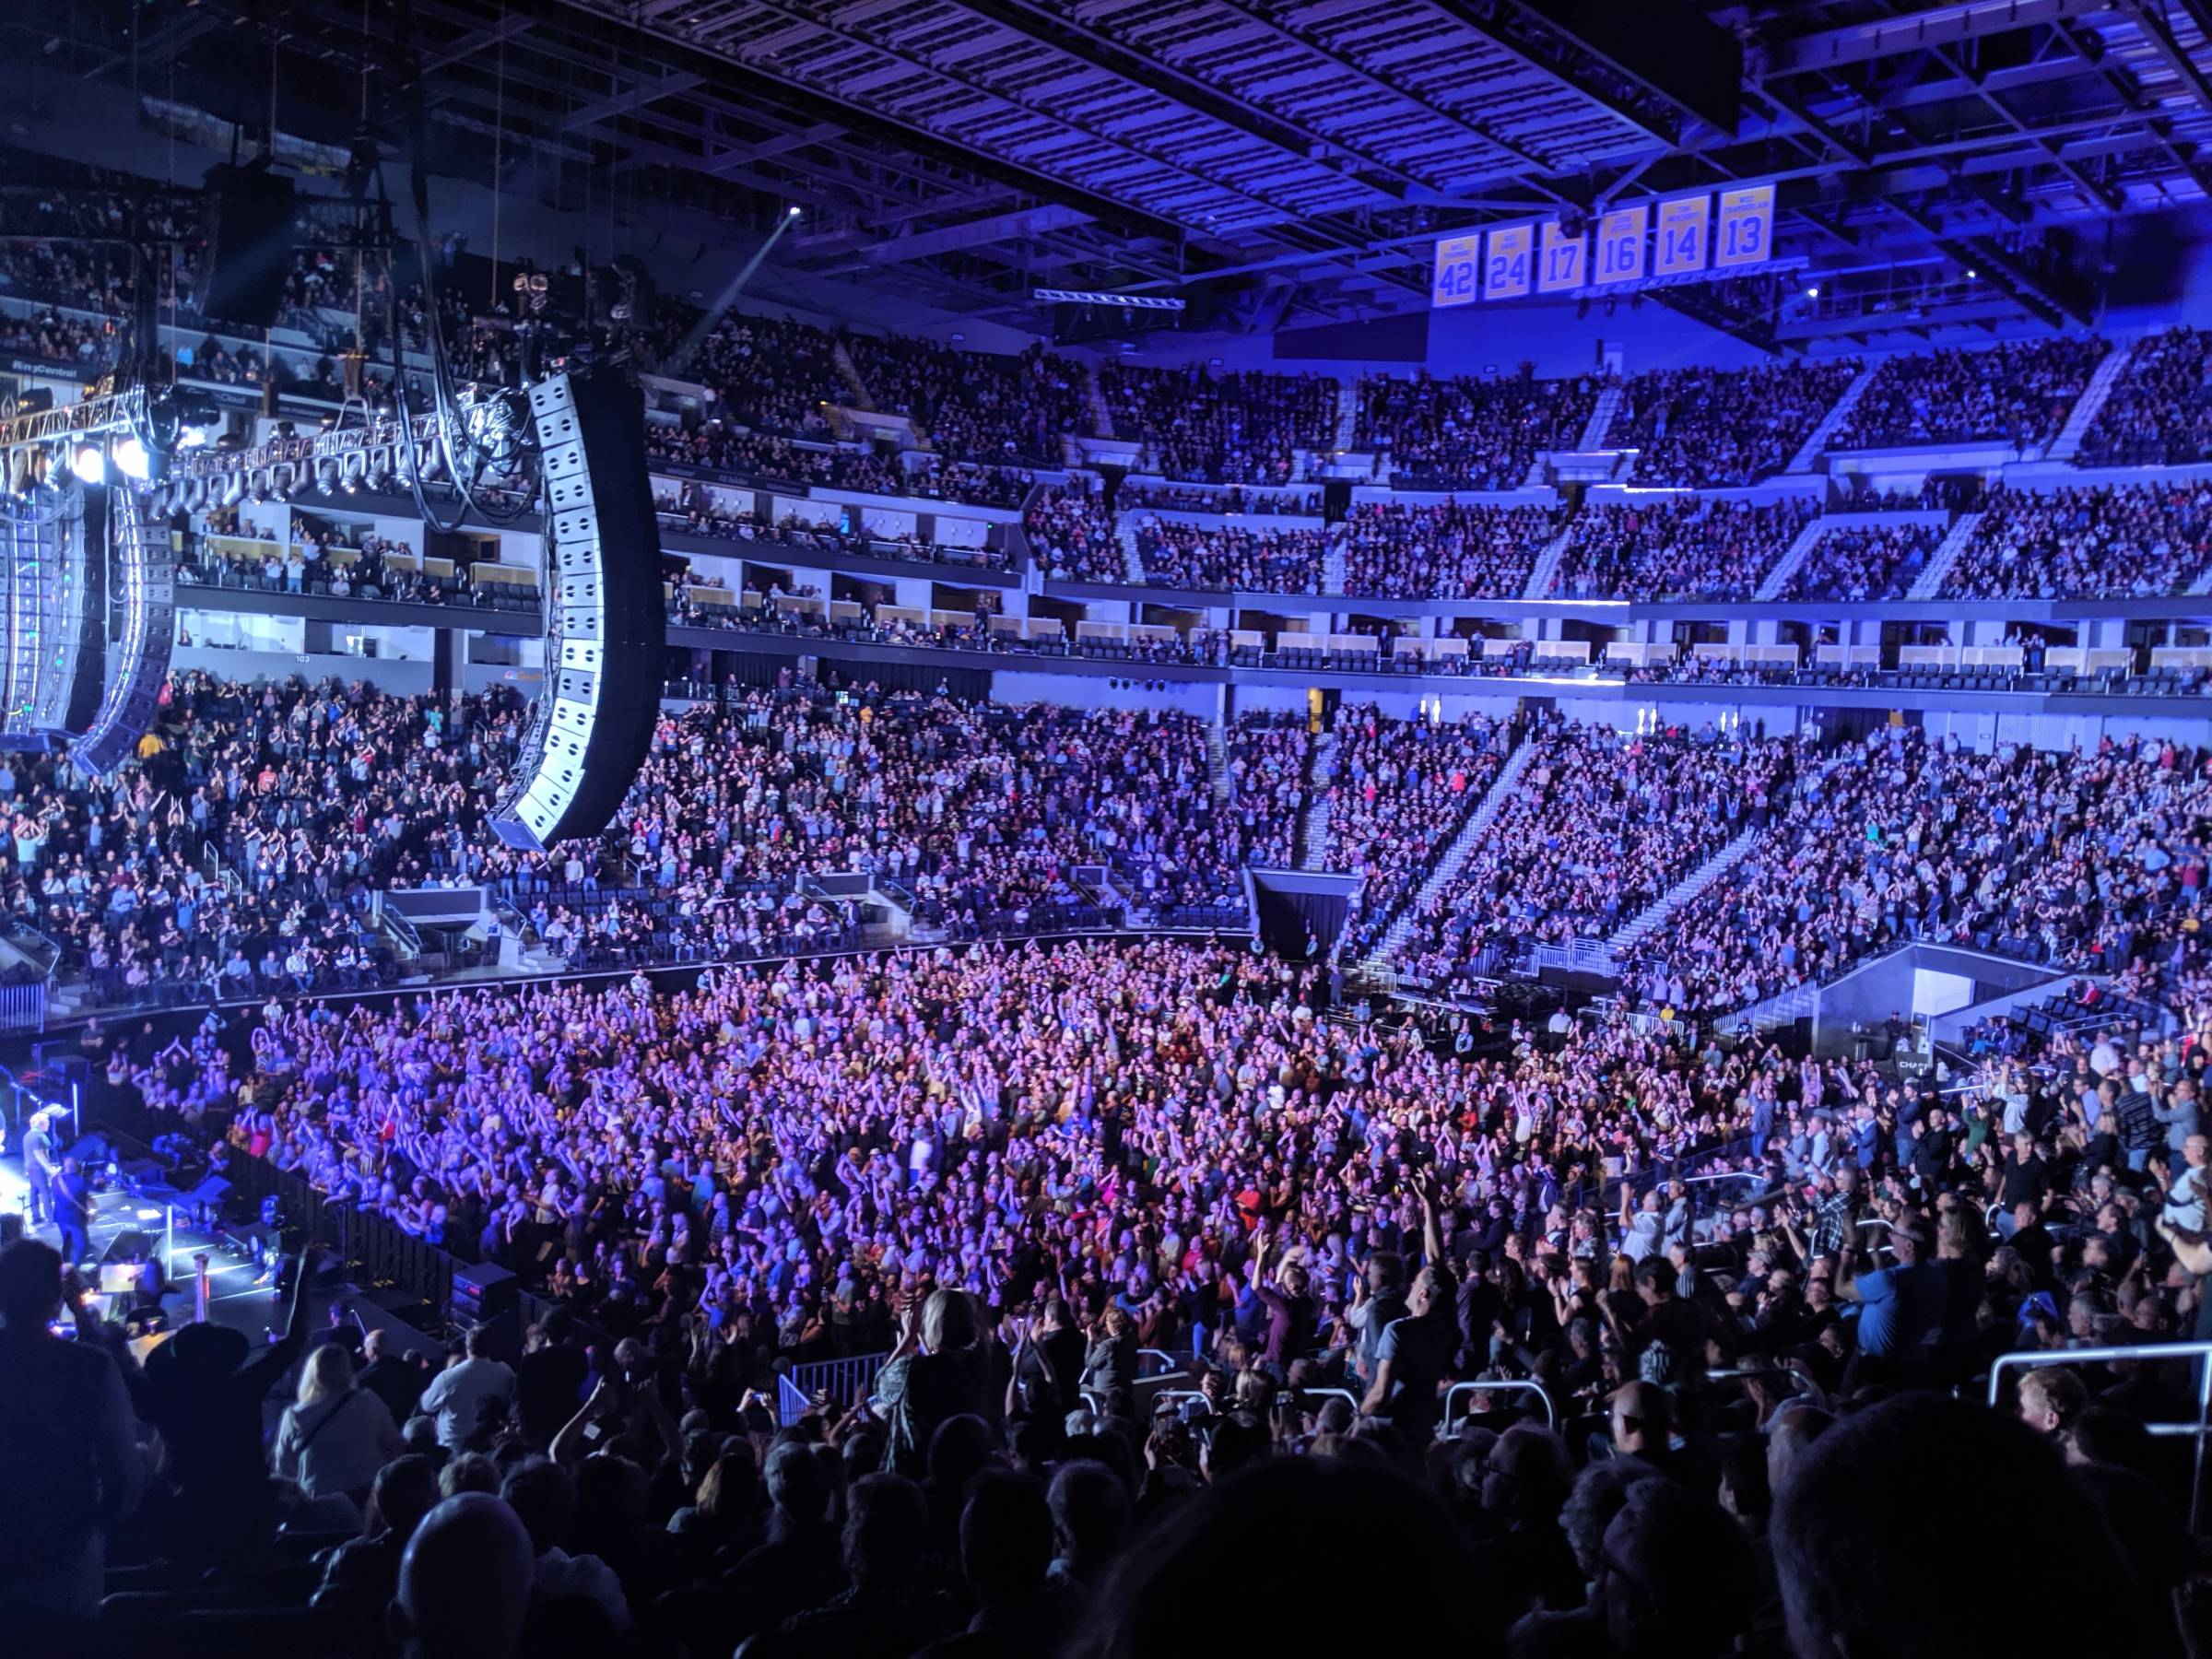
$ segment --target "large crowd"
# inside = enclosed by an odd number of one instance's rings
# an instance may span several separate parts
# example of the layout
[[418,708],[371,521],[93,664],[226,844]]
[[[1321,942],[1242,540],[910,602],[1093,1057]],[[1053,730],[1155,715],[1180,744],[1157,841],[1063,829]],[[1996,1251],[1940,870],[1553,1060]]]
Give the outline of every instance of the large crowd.
[[1947,524],[1915,522],[1900,524],[1864,523],[1826,527],[1794,570],[1783,580],[1778,598],[1786,599],[1826,599],[1852,603],[1890,602],[1905,598],[1947,532]]
[[1621,382],[1620,399],[1604,440],[1606,448],[1637,450],[1634,480],[1645,487],[1730,488],[1748,486],[1784,471],[1860,369],[1855,360],[1821,359],[1791,365],[1729,370],[1690,367],[1644,372]]
[[1110,361],[1098,369],[1098,383],[1115,436],[1140,441],[1144,451],[1143,469],[1178,479],[1250,486],[1285,484],[1300,476],[1299,452],[1324,452],[1332,447],[1337,421],[1338,382],[1313,374],[1288,376],[1256,371],[1219,371],[1197,364],[1157,369]]
[[1833,977],[1876,952],[1915,940],[1991,949],[2060,968],[2131,974],[2179,966],[2192,955],[2206,865],[2206,820],[2212,781],[2204,758],[2167,744],[2107,740],[2091,753],[2039,751],[2008,740],[1983,755],[1898,725],[1818,762],[1801,757],[1794,787],[1743,862],[1670,916],[1641,989],[1657,1003],[1722,1011]]
[[875,406],[911,417],[939,453],[977,461],[1063,463],[1064,439],[1088,429],[1087,378],[1081,363],[1035,347],[1018,355],[969,352],[918,338],[853,335],[845,341],[856,371]]
[[1371,377],[1361,382],[1355,449],[1387,453],[1394,480],[1403,486],[1488,490],[1512,490],[1526,483],[1538,453],[1575,449],[1594,412],[1602,382],[1594,375],[1560,380],[1537,380],[1530,364],[1511,376]]
[[1981,599],[2046,598],[2093,595],[2152,597],[2188,592],[2212,571],[2212,488],[2200,481],[2066,488],[2041,494],[1999,484],[1985,498],[1982,518],[1944,577],[1947,596]]
[[1450,501],[1414,506],[1393,500],[1354,503],[1340,533],[1347,595],[1456,600],[1483,597],[1517,598],[1523,594],[1541,552],[1559,532],[1554,512],[1541,506]]
[[1797,764],[1793,743],[1738,733],[1726,743],[1706,735],[1623,733],[1606,727],[1552,721],[1530,735],[1535,747],[1519,779],[1462,865],[1416,912],[1404,957],[1415,977],[1439,980],[1521,953],[1527,946],[1610,936],[1741,832],[1765,824]]
[[1568,524],[1568,541],[1550,591],[1556,596],[1596,596],[1643,601],[1679,598],[1748,600],[1797,536],[1818,515],[1819,502],[1809,496],[1794,495],[1763,504],[1681,494],[1630,502],[1586,503]]
[[1830,440],[1830,447],[1847,450],[1999,441],[2021,455],[2043,450],[2059,431],[2110,346],[2102,337],[2053,337],[2004,343],[1979,349],[1947,347],[1886,359]]
[[[62,1258],[28,1240],[0,1256],[0,1376],[43,1431],[1,1439],[0,1577],[24,1630],[224,1607],[341,1653],[513,1657],[547,1652],[1135,1654],[1250,1630],[1249,1598],[1295,1604],[1313,1570],[1284,1535],[1347,1535],[1428,1583],[1460,1644],[1488,1655],[1720,1656],[2014,1650],[2166,1651],[2196,1618],[2185,1522],[2189,1453],[2144,1432],[2191,1409],[2186,1365],[2067,1359],[2067,1349],[2170,1341],[2206,1327],[2202,1041],[2113,1024],[2027,1067],[1997,1055],[1956,1087],[1877,1061],[1797,1059],[1756,1040],[1726,1050],[1620,1014],[1534,1029],[1328,1019],[1316,971],[1190,941],[883,955],[735,970],[691,992],[548,986],[334,1011],[305,1001],[178,1044],[87,1041],[108,1102],[302,1178],[364,1219],[514,1270],[535,1294],[520,1343],[483,1327],[426,1361],[394,1330],[310,1329],[305,1251],[275,1344],[191,1324],[143,1362],[85,1315],[76,1345],[55,1344]],[[1959,1601],[1956,1572],[2011,1559],[1933,1500],[1958,1491],[2062,1531],[2071,1565],[2029,1596]],[[1372,1633],[1372,1610],[1323,1596],[1305,1611],[1299,1646],[1342,1647]],[[793,1395],[792,1365],[882,1355],[859,1391]],[[2006,1353],[2044,1361],[1993,1412],[1978,1379]],[[72,1162],[48,1183],[65,1239],[81,1181]],[[259,1405],[283,1382],[288,1402],[268,1432]],[[167,1597],[99,1605],[115,1582]]]
[[2212,454],[2212,334],[2188,325],[2180,325],[2137,342],[2118,379],[2083,436],[2077,460],[2086,465],[2178,465],[2198,462]]
[[1231,521],[1217,526],[1166,520],[1149,512],[1137,520],[1133,535],[1145,580],[1161,586],[1241,593],[1320,594],[1327,543],[1324,531],[1310,529],[1287,529]]

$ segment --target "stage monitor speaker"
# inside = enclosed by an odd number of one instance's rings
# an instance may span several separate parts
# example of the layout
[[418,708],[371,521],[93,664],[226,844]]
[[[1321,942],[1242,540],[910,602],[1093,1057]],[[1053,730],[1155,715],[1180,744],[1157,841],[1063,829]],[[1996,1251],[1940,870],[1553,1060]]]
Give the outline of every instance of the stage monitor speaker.
[[18,1211],[0,1212],[0,1249],[23,1239],[26,1235],[26,1221],[24,1214]]
[[519,1308],[520,1283],[513,1273],[493,1262],[456,1265],[453,1277],[447,1316],[460,1324],[484,1324]]
[[265,329],[276,323],[291,263],[295,192],[292,181],[274,174],[265,167],[221,164],[206,175],[205,210],[208,226],[207,270],[201,310],[208,320]]
[[492,815],[493,830],[507,845],[540,852],[564,841],[596,836],[612,818],[643,762],[658,715],[667,645],[657,524],[644,456],[643,399],[639,388],[610,369],[558,375],[530,388],[529,406],[540,444],[546,488],[547,673],[515,775]]
[[151,1237],[144,1231],[134,1228],[125,1228],[118,1232],[106,1247],[100,1259],[105,1264],[126,1263],[135,1254],[151,1252],[152,1246]]

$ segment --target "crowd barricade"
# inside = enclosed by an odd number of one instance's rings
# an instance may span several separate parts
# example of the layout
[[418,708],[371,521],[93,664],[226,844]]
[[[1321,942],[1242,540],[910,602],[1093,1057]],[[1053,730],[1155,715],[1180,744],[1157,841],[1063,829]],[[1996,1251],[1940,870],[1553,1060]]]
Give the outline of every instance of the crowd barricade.
[[1484,1381],[1465,1381],[1453,1383],[1445,1391],[1442,1405],[1442,1424],[1447,1430],[1455,1419],[1454,1411],[1462,1397],[1488,1393],[1533,1394],[1541,1404],[1547,1427],[1558,1427],[1557,1412],[1547,1391],[1534,1380],[1501,1379]]

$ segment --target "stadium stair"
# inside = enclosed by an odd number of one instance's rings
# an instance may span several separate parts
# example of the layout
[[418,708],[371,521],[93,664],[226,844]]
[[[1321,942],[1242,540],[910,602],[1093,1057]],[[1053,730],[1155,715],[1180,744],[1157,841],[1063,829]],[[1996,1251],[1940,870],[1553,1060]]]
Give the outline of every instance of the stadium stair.
[[1611,424],[1622,400],[1623,389],[1618,382],[1610,382],[1601,391],[1591,416],[1580,436],[1577,447],[1581,452],[1589,453],[1604,450]]
[[1816,543],[1830,525],[1829,520],[1817,516],[1801,530],[1781,559],[1762,581],[1755,594],[1755,599],[1762,602],[1779,600],[1788,582],[1802,565]]
[[1535,755],[1537,745],[1524,740],[1508,758],[1492,784],[1461,827],[1428,877],[1390,920],[1378,948],[1360,959],[1359,971],[1374,978],[1389,977],[1393,973],[1392,965],[1412,932],[1413,918],[1458,875],[1475,846],[1513,793]]
[[1568,547],[1571,529],[1571,521],[1546,547],[1538,557],[1521,597],[1524,600],[1536,600],[1546,597],[1557,580],[1560,565]]
[[1337,417],[1332,444],[1333,451],[1340,455],[1352,450],[1356,441],[1359,405],[1356,385],[1349,382],[1340,383]]
[[1965,512],[1955,522],[1908,593],[1908,600],[1930,600],[1939,597],[1949,570],[1971,538],[1983,515],[1978,512]]
[[1875,375],[1877,367],[1873,361],[1865,364],[1836,402],[1813,429],[1786,469],[1787,474],[1798,475],[1815,472],[1830,438],[1839,429]]
[[1692,900],[1742,860],[1759,838],[1758,830],[1747,828],[1612,935],[1606,943],[1617,959],[1630,957],[1641,940],[1662,926],[1677,910]]
[[1103,438],[1112,438],[1116,436],[1110,410],[1102,393],[1096,364],[1088,364],[1086,371],[1086,394],[1095,434]]
[[1335,733],[1332,730],[1322,732],[1310,751],[1305,809],[1300,826],[1297,864],[1301,870],[1317,871],[1325,869],[1333,843],[1330,828],[1332,815],[1329,791],[1337,772]]
[[840,340],[834,344],[832,352],[833,361],[840,377],[853,395],[855,408],[873,413],[876,407],[843,341]]
[[1331,595],[1341,595],[1345,593],[1346,558],[1344,547],[1344,534],[1340,526],[1335,526],[1328,534],[1324,550],[1322,594]]
[[2084,439],[2124,374],[2135,349],[2132,342],[2107,351],[2042,459],[2054,462],[2071,462],[2078,453]]
[[1130,583],[1142,584],[1146,579],[1142,559],[1138,550],[1135,530],[1125,516],[1116,518],[1116,534],[1124,553],[1124,580]]
[[1724,1034],[1761,1031],[1792,1023],[1817,1011],[1821,986],[1817,983],[1806,983],[1771,996],[1715,1021],[1716,1030]]
[[1216,723],[1207,727],[1207,759],[1210,794],[1215,801],[1226,803],[1230,797],[1231,785],[1229,771],[1226,739],[1221,726]]

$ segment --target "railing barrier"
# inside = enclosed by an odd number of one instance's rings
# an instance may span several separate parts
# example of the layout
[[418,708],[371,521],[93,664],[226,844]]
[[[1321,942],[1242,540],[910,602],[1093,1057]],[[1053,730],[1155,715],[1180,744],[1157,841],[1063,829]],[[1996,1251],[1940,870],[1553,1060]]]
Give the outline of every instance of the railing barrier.
[[1998,1356],[1992,1364],[1987,1402],[1993,1409],[1999,1405],[2002,1379],[2006,1369],[2025,1371],[2056,1365],[2103,1363],[2115,1360],[2135,1361],[2194,1360],[2197,1363],[2196,1388],[2198,1413],[2195,1422],[2147,1425],[2152,1434],[2169,1436],[2193,1435],[2194,1447],[2189,1522],[2192,1532],[2197,1531],[2202,1505],[2208,1423],[2212,1423],[2212,1341],[2189,1342],[2010,1352]]

